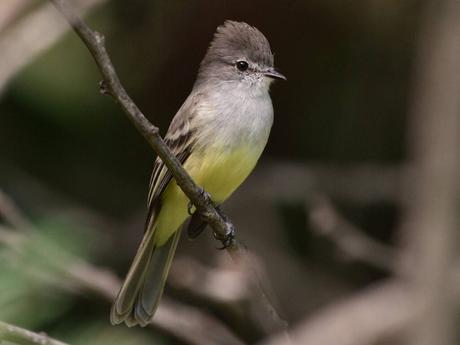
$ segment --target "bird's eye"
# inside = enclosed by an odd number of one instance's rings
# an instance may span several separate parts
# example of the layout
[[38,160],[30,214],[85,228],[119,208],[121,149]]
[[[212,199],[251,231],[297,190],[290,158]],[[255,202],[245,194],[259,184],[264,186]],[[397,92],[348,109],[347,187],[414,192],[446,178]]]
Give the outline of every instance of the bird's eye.
[[241,71],[245,71],[247,70],[249,66],[247,62],[243,60],[239,60],[241,61],[237,61],[236,65],[237,69]]

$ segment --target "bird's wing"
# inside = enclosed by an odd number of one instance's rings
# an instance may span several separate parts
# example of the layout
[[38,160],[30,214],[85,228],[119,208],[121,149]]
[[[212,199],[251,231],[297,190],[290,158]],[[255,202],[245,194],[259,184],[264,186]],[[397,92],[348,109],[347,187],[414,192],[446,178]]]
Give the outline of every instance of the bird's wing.
[[[194,129],[191,125],[191,121],[194,116],[189,106],[195,102],[187,100],[172,121],[165,138],[165,142],[182,165],[190,155],[194,144]],[[161,195],[168,185],[172,178],[172,174],[159,157],[156,158],[151,176],[148,198],[148,214],[145,225],[145,232],[153,226],[155,218],[161,208]]]

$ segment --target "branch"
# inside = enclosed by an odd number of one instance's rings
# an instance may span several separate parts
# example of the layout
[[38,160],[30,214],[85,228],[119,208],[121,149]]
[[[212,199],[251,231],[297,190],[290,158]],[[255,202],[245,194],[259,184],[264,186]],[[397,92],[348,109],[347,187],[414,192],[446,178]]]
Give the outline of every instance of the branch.
[[54,339],[50,338],[44,333],[35,333],[25,329],[5,323],[0,321],[0,344],[4,341],[25,345],[67,345],[67,344]]
[[[199,188],[181,165],[179,161],[164,142],[159,133],[159,129],[152,124],[148,120],[129,96],[120,81],[105,47],[104,37],[98,32],[92,30],[70,7],[66,0],[50,0],[64,16],[82,40],[92,55],[103,77],[101,84],[101,92],[110,94],[121,107],[130,120],[171,172],[177,183],[196,208],[200,215],[213,229],[216,238],[226,238],[229,234],[234,232],[234,227],[227,217],[217,211],[208,195]],[[254,281],[259,291],[259,300],[265,311],[275,323],[276,328],[287,330],[286,322],[282,320],[266,295],[256,274]],[[252,267],[252,263],[244,247],[233,238],[227,250],[234,260]]]
[[[175,263],[172,267],[168,279],[168,286],[196,304],[222,316],[223,320],[239,335],[244,339],[263,339],[273,328],[273,322],[271,318],[267,320],[265,309],[261,309],[260,304],[253,302],[258,300],[254,295],[258,290],[253,287],[253,271],[248,265],[239,265],[230,260],[219,260],[216,267],[208,267],[190,257],[180,257],[175,259]],[[268,279],[255,256],[253,259],[258,268],[258,275],[265,286],[269,286]]]
[[[155,316],[150,325],[163,331],[188,344],[197,345],[242,345],[243,343],[220,321],[212,316],[205,313],[198,309],[172,300],[164,296],[161,301]],[[73,283],[73,288],[90,292],[102,297],[109,302],[113,301],[121,285],[120,280],[111,272],[95,267],[84,261],[76,261],[72,264],[68,266],[63,274]]]
[[[206,222],[209,223],[216,233],[222,237],[224,237],[233,230],[233,225],[220,214],[213,205],[209,197],[199,188],[181,165],[179,161],[162,139],[159,133],[159,129],[151,123],[149,121],[129,96],[120,81],[105,47],[105,39],[103,35],[89,28],[87,24],[73,11],[65,0],[50,0],[65,17],[91,53],[102,75],[103,79],[101,83],[101,92],[110,94],[120,106],[136,128],[148,143],[154,151],[162,160],[174,177],[178,185],[195,206]],[[239,245],[235,242],[229,247],[229,251],[238,251]]]

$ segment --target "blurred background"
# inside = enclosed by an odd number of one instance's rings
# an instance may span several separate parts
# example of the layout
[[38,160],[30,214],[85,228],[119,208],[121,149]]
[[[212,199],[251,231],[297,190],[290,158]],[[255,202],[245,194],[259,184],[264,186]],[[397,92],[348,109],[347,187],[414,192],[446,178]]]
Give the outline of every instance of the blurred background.
[[[164,131],[191,89],[200,62],[217,26],[229,19],[244,21],[260,29],[270,41],[276,66],[289,80],[275,83],[271,92],[275,110],[275,121],[267,149],[253,174],[223,207],[237,227],[237,235],[256,256],[270,297],[292,329],[325,310],[391,278],[398,263],[404,207],[405,175],[408,169],[410,120],[419,38],[423,28],[424,2],[415,0],[317,1],[287,1],[79,0],[74,1],[91,27],[105,34],[107,47],[123,85],[148,118]],[[155,155],[116,104],[98,91],[99,72],[87,50],[49,2],[34,0],[2,0],[0,7],[0,190],[0,321],[45,333],[71,344],[237,344],[261,342],[271,333],[250,307],[251,293],[244,273],[229,260],[208,231],[192,242],[183,235],[166,292],[164,312],[151,329],[131,329],[109,326],[109,305],[119,280],[126,273],[142,235],[148,182]],[[368,344],[398,344],[403,342],[396,328]],[[221,334],[220,340],[210,340],[212,333]],[[202,319],[201,328],[188,321]]]

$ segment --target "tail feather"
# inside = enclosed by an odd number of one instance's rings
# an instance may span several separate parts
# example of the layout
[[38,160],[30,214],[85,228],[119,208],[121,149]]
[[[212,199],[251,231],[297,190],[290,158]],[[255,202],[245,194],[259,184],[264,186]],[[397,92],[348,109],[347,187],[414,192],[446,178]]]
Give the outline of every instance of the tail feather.
[[163,245],[156,248],[153,238],[153,231],[146,232],[123,285],[112,307],[111,314],[111,324],[117,324],[124,322],[130,327],[135,325],[146,326],[151,320],[158,306],[177,245],[180,235],[180,229]]

